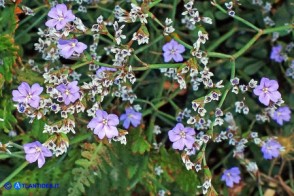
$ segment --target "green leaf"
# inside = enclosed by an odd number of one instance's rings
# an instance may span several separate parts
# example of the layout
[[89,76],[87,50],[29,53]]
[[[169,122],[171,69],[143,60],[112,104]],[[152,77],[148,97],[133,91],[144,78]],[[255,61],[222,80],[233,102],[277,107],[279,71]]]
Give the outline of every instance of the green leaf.
[[0,107],[0,118],[4,120],[3,122],[1,119],[0,124],[0,130],[4,130],[7,134],[11,129],[12,131],[14,124],[18,123],[17,122],[16,118],[12,114],[15,109],[11,100],[5,99],[2,100]]
[[48,137],[49,136],[43,133],[45,122],[41,119],[39,120],[35,119],[32,124],[31,128],[30,129],[33,137],[34,137],[40,141],[43,142],[45,142]]
[[141,137],[140,137],[133,143],[132,148],[132,152],[135,153],[143,154],[145,152],[150,150],[151,146],[146,140]]
[[265,64],[265,63],[261,61],[258,61],[254,63],[247,66],[244,70],[244,72],[248,74],[248,75],[252,75],[258,72],[260,68],[264,66]]

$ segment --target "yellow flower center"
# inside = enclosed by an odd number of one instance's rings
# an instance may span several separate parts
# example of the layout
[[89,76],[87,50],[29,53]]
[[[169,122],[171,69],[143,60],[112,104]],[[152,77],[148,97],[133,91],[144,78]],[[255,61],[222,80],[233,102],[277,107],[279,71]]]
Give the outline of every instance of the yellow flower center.
[[35,147],[35,149],[37,152],[41,152],[41,148],[39,147]]
[[180,131],[179,136],[180,134],[181,138],[185,138],[186,137],[186,133],[184,131]]
[[103,119],[102,122],[104,125],[107,125],[108,121],[107,119]]
[[268,92],[268,88],[264,88],[262,89],[264,93],[267,93]]

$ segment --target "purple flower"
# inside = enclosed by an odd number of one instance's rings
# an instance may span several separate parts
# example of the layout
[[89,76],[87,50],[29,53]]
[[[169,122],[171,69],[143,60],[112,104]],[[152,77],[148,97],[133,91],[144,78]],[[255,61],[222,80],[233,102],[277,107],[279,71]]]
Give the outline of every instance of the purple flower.
[[284,61],[286,59],[281,55],[282,47],[281,45],[278,45],[273,47],[271,52],[270,59],[274,60],[276,62],[280,63]]
[[32,107],[34,108],[38,108],[39,107],[40,97],[39,95],[42,93],[43,89],[38,83],[33,84],[31,88],[28,83],[24,82],[22,82],[20,86],[19,85],[18,90],[13,90],[12,93],[13,97],[13,101],[15,101],[19,103],[23,103],[28,104]]
[[172,60],[172,59],[176,62],[184,61],[183,60],[183,56],[182,58],[181,52],[182,54],[185,50],[184,46],[180,44],[174,40],[172,38],[172,40],[164,45],[162,49],[163,49],[164,53],[163,55],[164,57],[164,62],[168,62]]
[[239,183],[241,179],[240,175],[240,171],[238,167],[233,167],[230,169],[225,170],[221,178],[221,181],[225,181],[226,185],[227,186],[231,188],[232,188],[234,183],[238,184]]
[[276,102],[281,98],[281,94],[276,90],[280,87],[279,86],[276,80],[271,80],[267,78],[263,77],[261,80],[260,85],[255,87],[254,91],[253,91],[255,95],[259,96],[259,101],[265,105],[268,106],[270,102],[271,101]]
[[110,139],[116,136],[118,136],[118,131],[116,126],[119,124],[119,120],[117,115],[113,114],[109,114],[106,112],[102,110],[97,110],[96,115],[89,123],[87,127],[94,131],[94,134],[98,135],[99,138],[102,139],[106,136],[106,137]]
[[261,150],[263,154],[263,157],[266,159],[270,159],[277,158],[279,156],[280,152],[281,148],[282,150],[282,145],[281,147],[280,143],[273,139],[271,139],[269,140],[263,144]]
[[57,30],[60,30],[65,27],[67,23],[73,21],[75,18],[71,10],[67,10],[67,8],[65,4],[57,4],[55,7],[51,8],[51,9],[47,15],[53,19],[49,19],[45,24],[46,26],[51,27],[56,27]]
[[96,70],[96,75],[100,75],[98,74],[105,71],[108,71],[113,72],[118,70],[116,68],[104,67],[100,67],[100,68]]
[[66,85],[65,84],[61,84],[55,88],[60,92],[61,92],[63,99],[65,104],[68,105],[72,102],[73,103],[78,99],[80,98],[79,87],[77,85],[78,82],[76,81],[74,81]]
[[171,142],[174,142],[172,146],[175,149],[183,150],[185,145],[188,148],[186,149],[190,149],[192,148],[195,141],[194,134],[195,136],[195,132],[193,128],[188,127],[184,127],[183,124],[179,123],[173,128],[173,129],[168,132],[169,138]]
[[271,117],[272,117],[272,119],[276,121],[279,125],[283,125],[283,121],[290,121],[291,117],[291,109],[290,111],[289,107],[285,106],[284,107],[280,107],[275,111]]
[[77,39],[73,39],[67,40],[59,39],[58,43],[58,47],[60,50],[60,55],[67,59],[71,57],[74,53],[79,54],[83,53],[83,52],[87,47],[88,46],[81,42],[80,41],[79,43]]
[[126,113],[121,115],[120,118],[121,121],[124,121],[123,126],[126,129],[128,129],[130,126],[131,123],[133,127],[137,127],[139,125],[142,118],[142,114],[140,112],[136,112],[135,110],[131,108],[128,108],[124,111],[126,111]]
[[38,167],[41,168],[45,163],[45,157],[50,157],[52,156],[52,152],[47,148],[40,143],[39,141],[34,141],[36,142],[29,143],[24,145],[24,150],[26,154],[26,160],[30,163],[36,162],[38,159]]

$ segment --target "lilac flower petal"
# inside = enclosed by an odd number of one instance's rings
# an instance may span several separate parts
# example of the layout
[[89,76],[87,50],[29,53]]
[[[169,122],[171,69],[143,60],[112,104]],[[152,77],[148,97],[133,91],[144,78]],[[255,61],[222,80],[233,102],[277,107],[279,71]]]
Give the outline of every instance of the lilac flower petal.
[[38,158],[38,167],[41,168],[45,163],[45,158],[43,154],[41,153]]
[[29,153],[31,154],[26,154],[26,157],[25,155],[26,160],[30,163],[32,163],[38,160],[39,156],[39,154],[37,153]]
[[119,120],[117,116],[118,115],[110,114],[108,116],[108,124],[112,126],[115,126],[119,124]]
[[126,129],[128,129],[130,126],[131,121],[129,119],[125,119],[127,120],[124,120],[123,127]]
[[13,90],[12,93],[13,97],[13,101],[18,102],[24,102],[24,101],[26,97],[27,96],[22,95],[18,90]]
[[104,138],[106,134],[104,130],[96,130],[96,128],[94,133],[97,135],[98,135],[99,139],[103,139]]
[[31,89],[31,93],[35,95],[40,95],[42,93],[43,89],[43,87],[42,87],[37,83],[36,83],[32,85]]
[[107,126],[109,125],[105,126],[104,127],[104,128],[107,138],[112,138],[116,136],[118,136],[118,132],[117,128],[113,126]]
[[270,96],[268,94],[264,93],[259,96],[259,101],[265,105],[268,106],[270,102]]
[[170,62],[171,61],[173,57],[170,53],[166,52],[162,55],[164,55],[164,62]]
[[23,95],[28,95],[29,94],[31,89],[28,83],[24,82],[22,82],[20,86],[18,88],[19,92]]
[[177,53],[173,55],[173,58],[175,62],[179,62],[183,61],[183,59],[182,55],[181,55]]
[[268,85],[268,90],[271,91],[276,91],[279,87],[278,83],[276,83],[278,82],[274,80],[270,80],[267,85]]
[[87,47],[87,45],[81,42],[79,42],[76,44],[75,51],[78,53],[83,53],[83,52]]
[[168,132],[169,138],[169,139],[171,142],[175,142],[181,139],[181,137],[178,132],[177,134],[176,132],[172,130]]
[[56,26],[58,24],[58,20],[54,19],[52,19],[48,20],[45,24],[46,26],[51,27],[51,28]]
[[185,143],[184,143],[183,139],[181,139],[177,140],[176,142],[174,142],[172,146],[174,149],[183,150],[184,148]]

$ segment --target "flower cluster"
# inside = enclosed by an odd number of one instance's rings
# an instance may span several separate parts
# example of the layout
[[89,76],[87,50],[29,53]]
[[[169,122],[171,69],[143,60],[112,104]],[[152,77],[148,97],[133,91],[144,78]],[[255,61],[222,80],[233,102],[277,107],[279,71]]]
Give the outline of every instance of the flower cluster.
[[[132,147],[133,154],[140,153],[150,150],[156,154],[164,152],[162,148],[171,146],[180,156],[186,169],[204,176],[199,187],[204,195],[213,190],[212,185],[213,177],[208,165],[206,150],[210,144],[221,145],[231,149],[231,156],[239,161],[242,166],[253,176],[257,175],[258,167],[254,160],[247,158],[248,145],[255,145],[260,148],[259,154],[266,160],[278,158],[284,149],[283,144],[278,138],[269,135],[265,136],[256,131],[255,123],[264,123],[272,120],[281,126],[291,121],[291,104],[285,105],[279,88],[282,84],[280,76],[275,80],[266,75],[259,80],[258,75],[264,72],[252,73],[245,77],[242,69],[236,70],[242,64],[235,60],[249,48],[251,41],[234,54],[226,54],[210,51],[218,46],[214,39],[220,35],[209,33],[214,19],[205,16],[206,12],[202,14],[195,2],[189,0],[184,2],[181,24],[193,39],[186,42],[185,33],[180,31],[181,25],[172,20],[177,16],[161,19],[156,17],[151,8],[160,1],[127,1],[116,5],[113,10],[97,7],[110,13],[101,15],[88,27],[90,20],[83,22],[78,13],[87,12],[88,4],[95,7],[97,2],[89,1],[75,1],[71,7],[53,1],[45,24],[46,28],[38,30],[39,40],[34,45],[36,50],[41,54],[43,59],[50,62],[40,65],[30,58],[25,65],[44,78],[44,84],[35,83],[28,79],[21,83],[12,93],[12,98],[18,111],[29,118],[31,124],[36,118],[45,122],[44,129],[39,131],[49,136],[43,144],[37,141],[23,145],[26,159],[30,164],[37,161],[40,169],[45,163],[45,157],[59,156],[65,154],[69,149],[70,139],[75,133],[83,135],[86,127],[94,136],[95,142],[116,142],[126,145],[129,137],[135,140]],[[294,77],[294,62],[290,56],[294,44],[282,45],[276,43],[280,33],[276,33],[271,40],[273,47],[269,57],[278,66],[287,66],[286,75],[289,84]],[[230,189],[242,181],[240,167],[233,167],[224,171],[220,178]],[[221,11],[244,23],[233,9],[239,5],[238,1],[231,1],[224,3],[225,9],[215,1],[211,1],[212,5]],[[157,177],[167,175],[170,171],[151,155],[150,160],[159,163],[154,167],[150,167]],[[269,15],[271,4],[259,0],[252,3],[262,7],[264,15]],[[152,91],[146,91],[144,84],[156,83],[159,79],[163,82],[159,92],[156,85],[151,86]],[[264,17],[265,26],[274,26],[272,19],[268,16]],[[22,7],[26,15],[33,15],[34,11],[27,7]],[[161,111],[162,105],[168,105],[164,110],[174,112],[176,117]],[[0,144],[1,151],[10,152],[7,145]],[[78,12],[69,9],[78,5]],[[161,58],[160,63],[153,63],[157,57]],[[155,71],[148,75],[152,69],[159,69],[161,73]],[[161,35],[156,37],[151,28]],[[144,104],[142,111],[137,102]],[[247,21],[246,26],[256,27]],[[158,96],[151,95],[154,89]],[[157,194],[166,194],[161,189]],[[146,100],[137,98],[144,95]],[[0,6],[4,6],[4,1],[0,1]],[[161,7],[171,8],[161,3]],[[152,118],[144,117],[152,113]],[[147,140],[144,134],[148,131]],[[258,31],[264,34],[268,31]],[[138,72],[147,70],[144,74]],[[169,129],[163,126],[169,124]],[[166,83],[166,76],[170,80]],[[126,4],[129,10],[124,9]],[[145,92],[140,93],[138,88]],[[246,68],[246,72],[252,71]],[[239,121],[244,118],[244,122]],[[248,128],[243,129],[248,124]],[[228,67],[231,71],[227,72]]]

